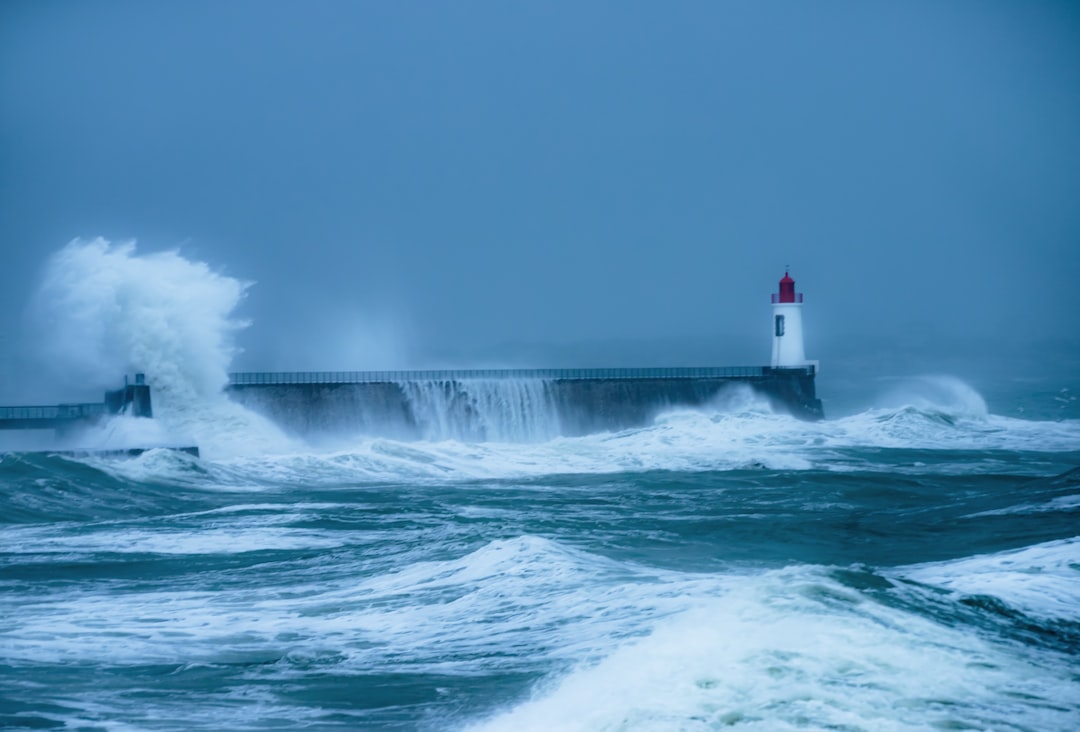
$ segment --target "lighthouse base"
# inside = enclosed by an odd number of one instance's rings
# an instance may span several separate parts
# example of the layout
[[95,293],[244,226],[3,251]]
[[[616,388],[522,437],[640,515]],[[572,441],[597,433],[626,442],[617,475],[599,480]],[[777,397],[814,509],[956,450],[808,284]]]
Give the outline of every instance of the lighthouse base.
[[815,382],[816,366],[811,366],[789,368],[777,367],[764,369],[763,382],[755,387],[768,396],[775,406],[779,406],[799,418],[809,420],[820,420],[824,418],[823,404],[816,396],[816,387]]

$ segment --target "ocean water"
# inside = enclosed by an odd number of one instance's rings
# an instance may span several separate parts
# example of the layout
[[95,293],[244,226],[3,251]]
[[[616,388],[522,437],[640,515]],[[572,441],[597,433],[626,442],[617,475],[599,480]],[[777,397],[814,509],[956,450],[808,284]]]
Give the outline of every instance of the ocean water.
[[126,459],[9,451],[0,458],[0,725],[13,728],[130,729],[797,730],[1073,730],[1080,722],[1080,420],[997,417],[959,382],[935,380],[934,391],[953,391],[952,404],[876,408],[814,424],[773,413],[750,396],[726,410],[684,410],[661,414],[652,425],[618,432],[531,442],[397,442],[373,436],[344,437],[332,450],[279,434],[245,437],[232,431],[274,429],[250,414],[248,424],[214,417],[228,406],[208,410],[206,427],[225,437],[201,459],[163,449]]
[[[1080,728],[1080,424],[1074,383],[1017,381],[998,386],[988,408],[981,393],[955,377],[923,377],[884,384],[875,398],[834,410],[825,392],[827,420],[808,424],[774,412],[747,390],[698,408],[665,411],[644,427],[562,438],[556,425],[506,435],[502,442],[456,437],[401,442],[368,432],[310,444],[221,396],[234,306],[243,288],[175,255],[140,259],[132,249],[85,241],[66,248],[53,263],[44,291],[80,268],[114,273],[58,305],[75,332],[94,324],[107,347],[82,346],[66,363],[75,372],[92,352],[91,373],[144,369],[154,385],[156,420],[118,418],[78,437],[87,448],[197,442],[202,458],[159,448],[128,459],[0,449],[0,727],[105,730],[371,729],[376,730],[1075,730]],[[206,303],[197,329],[182,322],[194,287]],[[117,288],[131,307],[104,312]]]

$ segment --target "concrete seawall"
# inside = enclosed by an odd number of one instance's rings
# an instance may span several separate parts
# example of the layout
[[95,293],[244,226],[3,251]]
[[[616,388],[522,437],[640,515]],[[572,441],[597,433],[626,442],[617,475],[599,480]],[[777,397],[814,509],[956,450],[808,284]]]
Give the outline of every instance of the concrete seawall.
[[142,374],[137,374],[136,384],[126,384],[120,389],[105,392],[104,401],[99,403],[63,404],[52,406],[20,406],[0,407],[0,430],[55,430],[59,432],[67,432],[99,421],[109,416],[124,413],[137,417],[149,418],[153,416],[150,391]]
[[531,441],[643,426],[669,408],[702,406],[745,384],[769,400],[774,409],[808,420],[823,418],[821,403],[815,395],[814,368],[786,369],[748,367],[733,369],[690,369],[410,372],[387,373],[365,372],[314,374],[235,374],[228,391],[232,399],[266,416],[289,431],[302,435],[357,433],[378,435],[398,439],[445,439]]

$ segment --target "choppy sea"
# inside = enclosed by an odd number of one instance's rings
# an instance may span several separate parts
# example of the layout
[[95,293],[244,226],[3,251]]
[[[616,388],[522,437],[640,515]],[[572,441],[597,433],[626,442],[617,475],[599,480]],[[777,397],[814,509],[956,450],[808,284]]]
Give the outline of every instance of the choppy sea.
[[313,447],[226,407],[181,419],[202,426],[203,457],[156,449],[130,459],[14,450],[0,454],[0,727],[120,730],[376,729],[399,730],[1080,730],[1080,421],[1065,389],[1043,410],[997,409],[960,382],[938,381],[934,390],[951,396],[866,406],[818,423],[800,422],[753,402],[666,412],[644,428],[535,442],[395,441],[364,434]]

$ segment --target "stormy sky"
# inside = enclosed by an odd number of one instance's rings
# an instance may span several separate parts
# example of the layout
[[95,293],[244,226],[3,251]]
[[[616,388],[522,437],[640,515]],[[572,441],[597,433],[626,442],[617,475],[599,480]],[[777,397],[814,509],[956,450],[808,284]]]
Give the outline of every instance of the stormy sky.
[[767,362],[769,354],[769,297],[787,264],[805,295],[808,357],[850,359],[853,344],[891,354],[932,346],[945,357],[976,347],[1026,348],[1053,341],[1076,356],[1080,321],[1080,10],[1070,2],[535,2],[72,2],[7,0],[0,7],[0,344],[15,361],[26,337],[25,310],[48,256],[77,236],[139,241],[139,252],[176,248],[219,272],[254,282],[240,311],[253,323],[240,337],[239,369],[422,367],[434,365],[594,365]]

